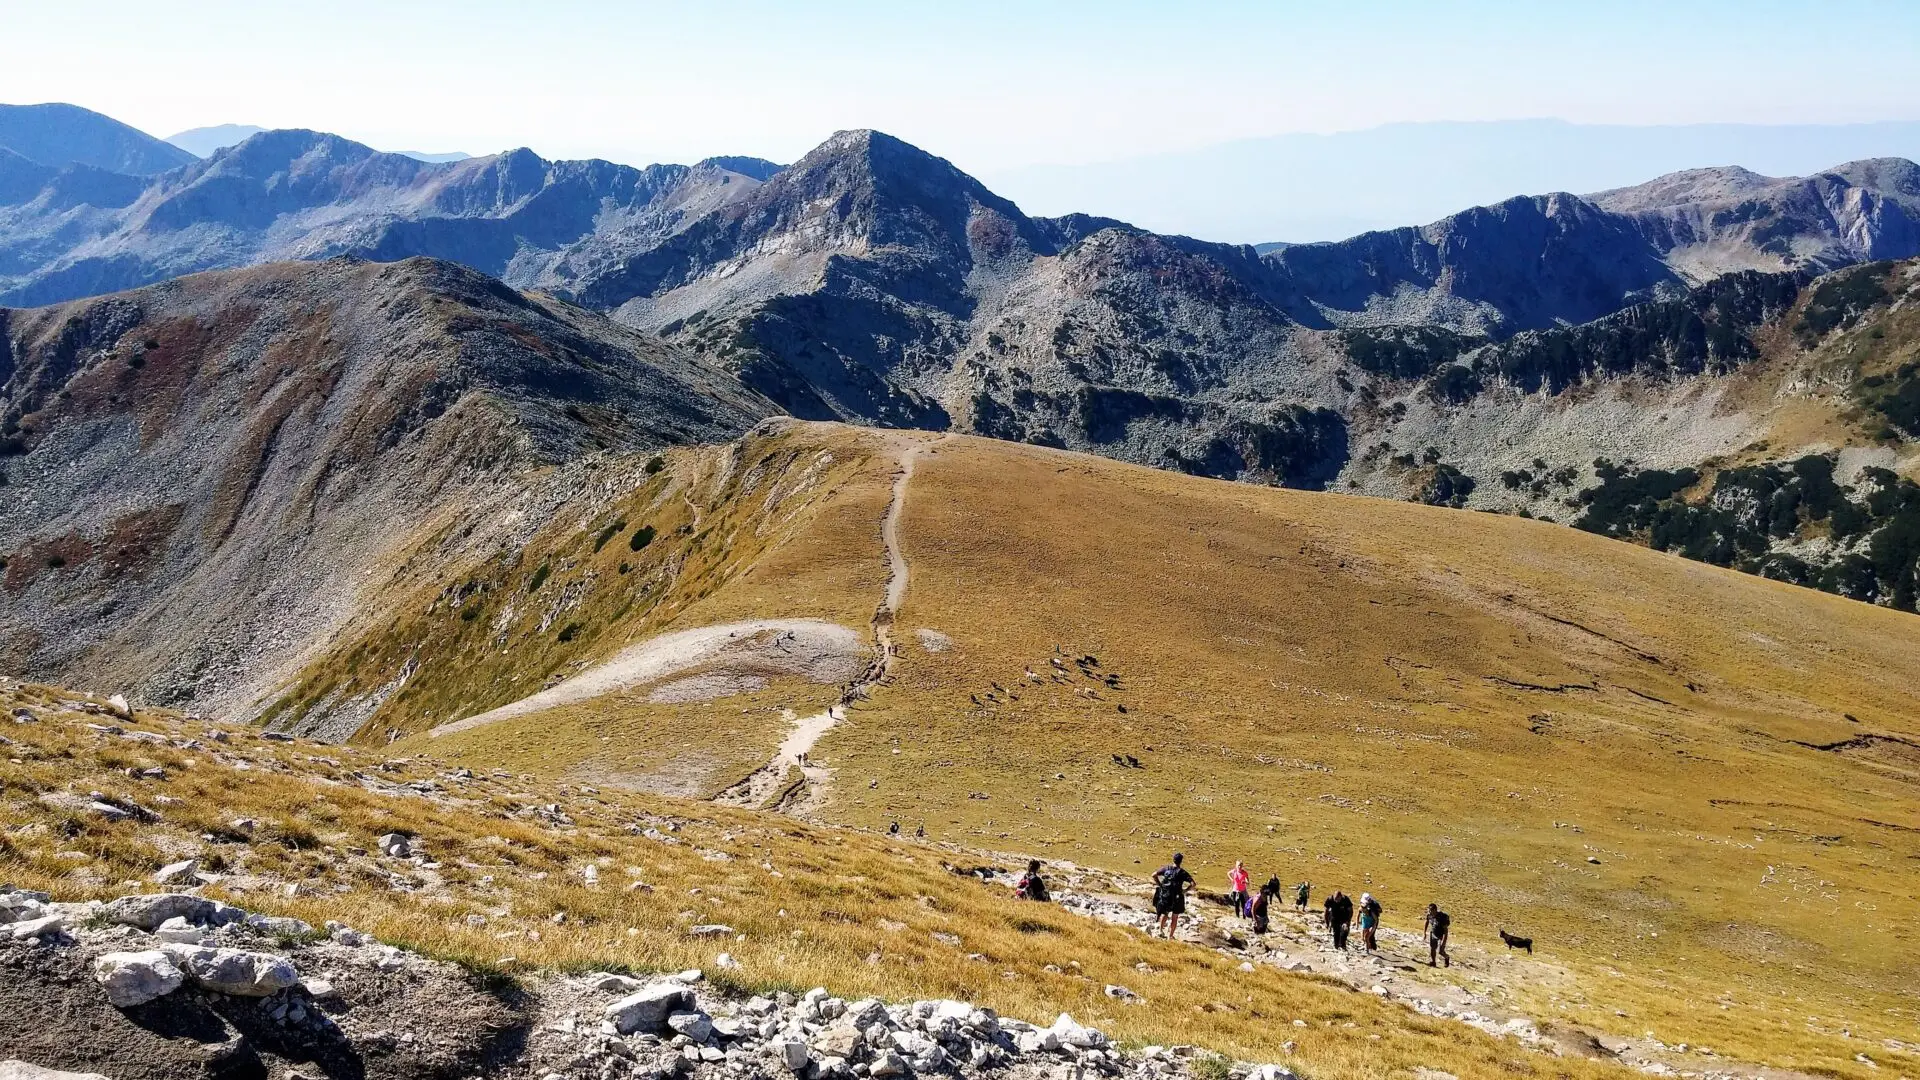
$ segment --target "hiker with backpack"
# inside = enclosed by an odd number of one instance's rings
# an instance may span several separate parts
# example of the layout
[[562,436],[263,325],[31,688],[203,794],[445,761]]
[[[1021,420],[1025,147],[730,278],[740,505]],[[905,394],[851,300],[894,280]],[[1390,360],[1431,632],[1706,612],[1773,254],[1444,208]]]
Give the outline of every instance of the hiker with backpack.
[[1040,871],[1042,865],[1037,858],[1029,861],[1025,875],[1018,880],[1015,887],[1016,895],[1019,899],[1046,902],[1050,898]]
[[1378,900],[1369,893],[1363,893],[1359,908],[1359,916],[1363,947],[1368,952],[1377,951],[1376,935],[1383,909]]
[[1170,941],[1176,936],[1180,917],[1185,911],[1186,893],[1196,885],[1195,879],[1183,866],[1183,853],[1175,852],[1170,865],[1155,872],[1152,879],[1154,885],[1153,904],[1157,927]]
[[1307,913],[1311,886],[1311,882],[1303,881],[1297,885],[1295,897],[1295,911],[1303,915]]
[[1450,915],[1438,908],[1437,903],[1430,903],[1425,918],[1424,932],[1428,942],[1430,954],[1429,966],[1436,966],[1436,959],[1442,964],[1450,967],[1450,959],[1446,949],[1450,928]]

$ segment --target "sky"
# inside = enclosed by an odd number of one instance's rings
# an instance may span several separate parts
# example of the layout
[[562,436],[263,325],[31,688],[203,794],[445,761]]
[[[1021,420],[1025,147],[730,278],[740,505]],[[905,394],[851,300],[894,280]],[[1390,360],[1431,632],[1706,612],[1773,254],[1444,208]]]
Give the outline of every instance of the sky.
[[1843,10],[1818,2],[1492,2],[1001,2],[619,3],[606,0],[242,3],[0,0],[0,102],[72,101],[159,135],[226,122],[329,130],[382,148],[486,153],[526,144],[547,157],[602,157],[635,165],[740,153],[789,162],[839,128],[874,127],[904,138],[976,174],[1121,160],[1279,134],[1345,132],[1393,122],[1551,117],[1588,124],[1829,123],[1920,119],[1920,2],[1853,0]]

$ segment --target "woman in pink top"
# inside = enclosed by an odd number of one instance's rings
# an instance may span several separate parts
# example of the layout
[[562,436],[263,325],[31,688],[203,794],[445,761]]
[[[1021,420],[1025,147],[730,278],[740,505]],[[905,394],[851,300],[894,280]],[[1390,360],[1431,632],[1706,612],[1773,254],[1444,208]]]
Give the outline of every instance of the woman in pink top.
[[1242,862],[1237,860],[1229,874],[1230,894],[1236,913],[1246,915],[1247,909],[1249,875]]

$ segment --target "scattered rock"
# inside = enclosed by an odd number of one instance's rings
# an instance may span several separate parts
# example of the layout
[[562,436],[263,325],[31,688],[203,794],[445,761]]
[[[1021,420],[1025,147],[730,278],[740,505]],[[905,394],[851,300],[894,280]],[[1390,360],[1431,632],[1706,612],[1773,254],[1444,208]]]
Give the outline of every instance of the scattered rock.
[[299,973],[286,958],[270,954],[227,948],[219,948],[169,943],[160,950],[198,986],[204,989],[235,996],[264,997],[300,983]]
[[104,919],[150,932],[169,919],[179,917],[192,924],[205,924],[210,922],[215,909],[212,902],[201,897],[180,893],[165,893],[122,897],[107,904],[100,913]]
[[64,917],[56,913],[14,923],[8,930],[12,940],[25,940],[46,937],[57,937],[64,929]]
[[134,1007],[171,993],[184,985],[184,975],[167,954],[158,950],[145,950],[136,952],[115,952],[103,954],[95,959],[93,969],[95,981],[105,987],[109,1002],[121,1009]]
[[0,1061],[0,1080],[109,1080],[109,1078],[97,1073],[83,1073],[57,1070],[44,1068],[18,1060],[9,1060]]
[[646,987],[607,1006],[604,1014],[614,1025],[618,1033],[624,1035],[637,1032],[658,1033],[665,1025],[669,1016],[675,1012],[692,1010],[695,1004],[693,992],[682,983],[663,981]]
[[197,859],[187,859],[164,866],[155,873],[152,880],[157,884],[168,885],[193,882],[199,867]]

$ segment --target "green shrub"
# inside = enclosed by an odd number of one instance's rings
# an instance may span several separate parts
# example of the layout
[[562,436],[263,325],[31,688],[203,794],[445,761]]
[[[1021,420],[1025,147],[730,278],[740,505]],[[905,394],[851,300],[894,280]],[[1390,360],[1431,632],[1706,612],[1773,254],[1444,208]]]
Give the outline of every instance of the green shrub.
[[623,517],[609,524],[597,535],[593,545],[593,552],[598,553],[610,539],[626,527],[626,521]]
[[527,589],[529,593],[537,592],[544,584],[550,575],[551,571],[550,565],[543,561],[531,577]]
[[581,624],[576,622],[570,622],[561,630],[558,636],[558,640],[563,643],[572,642],[583,628]]
[[638,552],[643,549],[653,541],[656,535],[656,531],[652,525],[644,525],[633,533],[629,541],[630,550]]

